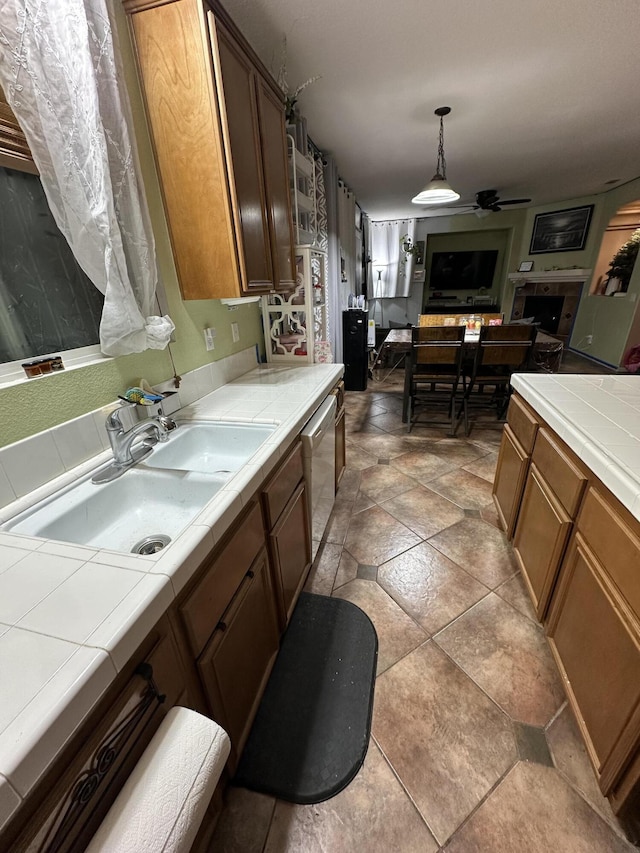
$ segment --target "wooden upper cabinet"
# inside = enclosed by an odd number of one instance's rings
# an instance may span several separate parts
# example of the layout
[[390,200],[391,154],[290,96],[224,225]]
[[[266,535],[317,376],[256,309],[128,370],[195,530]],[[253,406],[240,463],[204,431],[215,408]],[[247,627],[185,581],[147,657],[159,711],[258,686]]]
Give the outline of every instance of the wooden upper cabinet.
[[216,95],[213,86],[213,76],[204,11],[198,0],[180,0],[176,2],[138,10],[136,2],[126,6],[132,13],[131,20],[140,74],[179,282],[184,299],[232,297],[242,295],[231,203]]
[[225,298],[293,287],[293,249],[282,100],[230,19],[217,3],[200,0],[123,0],[130,14],[139,70],[181,290],[185,299]]
[[242,233],[243,250],[239,261],[244,265],[246,286],[250,290],[270,290],[274,279],[264,178],[262,163],[260,130],[256,92],[256,72],[251,62],[239,45],[221,24],[216,24],[213,14],[209,12],[208,16],[212,39],[214,61],[219,78],[218,95],[222,102],[223,132],[225,136],[228,168],[234,179],[231,185],[235,193],[234,211],[237,229]]
[[282,101],[264,80],[257,78],[258,101],[262,134],[262,150],[271,238],[271,247],[274,261],[275,285],[278,290],[293,290],[295,283],[295,271],[293,245],[293,234],[285,134]]

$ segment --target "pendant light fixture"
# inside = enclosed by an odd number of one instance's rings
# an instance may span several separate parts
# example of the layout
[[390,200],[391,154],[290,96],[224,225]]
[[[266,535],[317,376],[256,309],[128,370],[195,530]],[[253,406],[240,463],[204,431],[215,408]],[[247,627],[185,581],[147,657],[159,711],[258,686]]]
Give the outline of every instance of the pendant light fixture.
[[437,108],[434,112],[440,119],[439,141],[437,157],[436,173],[422,191],[411,200],[414,204],[428,205],[447,204],[459,199],[460,195],[453,190],[446,179],[446,163],[444,153],[444,140],[443,117],[451,112],[451,107],[444,106]]

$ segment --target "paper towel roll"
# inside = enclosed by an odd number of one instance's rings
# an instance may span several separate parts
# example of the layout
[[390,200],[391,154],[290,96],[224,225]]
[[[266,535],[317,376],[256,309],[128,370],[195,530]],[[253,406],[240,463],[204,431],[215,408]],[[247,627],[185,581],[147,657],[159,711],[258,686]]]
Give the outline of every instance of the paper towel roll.
[[167,714],[87,848],[87,853],[185,853],[191,848],[229,753],[230,743],[226,732],[212,720],[186,708],[174,707]]

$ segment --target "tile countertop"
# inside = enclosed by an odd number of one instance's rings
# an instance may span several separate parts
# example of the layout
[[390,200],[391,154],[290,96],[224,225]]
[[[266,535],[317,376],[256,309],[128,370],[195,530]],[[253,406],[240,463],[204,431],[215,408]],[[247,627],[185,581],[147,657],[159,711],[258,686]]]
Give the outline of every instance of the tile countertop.
[[634,516],[640,521],[640,376],[626,375],[517,374],[512,377],[512,386],[565,442]]
[[[0,681],[3,693],[0,708],[0,829],[16,810],[133,653],[278,462],[288,446],[343,373],[343,366],[322,364],[299,366],[262,365],[176,412],[176,419],[263,422],[278,426],[248,462],[226,484],[173,542],[157,554],[141,556],[0,532]],[[103,453],[2,510],[2,521],[107,461],[111,453]]]

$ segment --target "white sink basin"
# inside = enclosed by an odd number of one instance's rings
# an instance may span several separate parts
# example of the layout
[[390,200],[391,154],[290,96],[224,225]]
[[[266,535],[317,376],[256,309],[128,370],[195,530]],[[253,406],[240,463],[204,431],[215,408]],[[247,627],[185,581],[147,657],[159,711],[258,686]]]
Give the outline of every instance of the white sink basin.
[[172,432],[166,442],[155,445],[152,453],[143,460],[142,466],[152,468],[179,469],[228,477],[241,468],[272,433],[276,429],[276,425],[264,424],[195,422],[181,425],[178,429]]
[[[173,540],[222,487],[228,478],[174,470],[145,470],[136,465],[115,481],[99,485],[93,484],[90,477],[71,486],[16,517],[4,525],[4,529],[12,532],[126,552],[137,550],[134,546],[149,537],[166,537]],[[160,548],[150,544],[142,553],[150,553]]]

